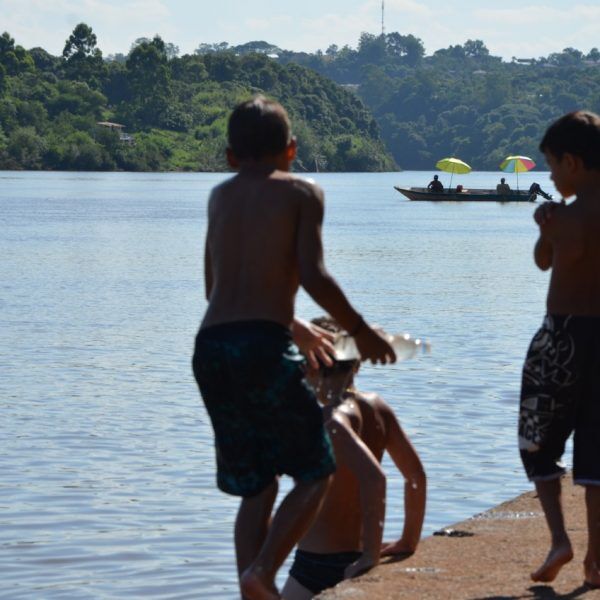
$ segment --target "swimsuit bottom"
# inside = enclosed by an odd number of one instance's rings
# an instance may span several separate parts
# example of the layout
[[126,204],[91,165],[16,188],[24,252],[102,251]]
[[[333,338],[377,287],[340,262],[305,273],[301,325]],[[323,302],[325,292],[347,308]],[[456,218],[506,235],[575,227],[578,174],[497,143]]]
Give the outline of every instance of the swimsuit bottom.
[[600,484],[600,384],[600,317],[547,315],[541,327],[531,342],[523,368],[518,429],[520,454],[529,479],[541,481],[559,477],[566,471],[561,461],[566,442],[573,431],[573,476],[576,483],[585,484]]
[[254,496],[270,485],[279,474],[287,474],[299,481],[313,481],[326,477],[335,471],[335,462],[330,440],[324,428],[322,413],[313,390],[304,379],[304,359],[293,342],[289,329],[272,321],[245,321],[221,324],[200,330],[197,336],[192,364],[195,377],[214,429],[217,467],[217,485],[223,492],[244,497]]
[[361,557],[362,552],[319,553],[309,552],[297,549],[295,553],[294,561],[289,573],[297,582],[314,594],[318,594],[325,589],[335,586],[344,579],[344,573],[346,568]]

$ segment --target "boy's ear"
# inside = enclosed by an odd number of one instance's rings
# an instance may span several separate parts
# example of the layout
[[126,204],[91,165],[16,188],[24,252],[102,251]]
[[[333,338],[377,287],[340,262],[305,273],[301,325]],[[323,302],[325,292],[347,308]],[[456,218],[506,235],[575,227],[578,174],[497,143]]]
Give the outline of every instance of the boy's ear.
[[297,142],[295,137],[292,137],[285,151],[286,155],[286,159],[290,162],[291,162],[296,158],[297,150]]
[[234,169],[237,169],[239,166],[239,162],[237,158],[230,147],[227,147],[226,152],[227,161],[230,166]]
[[562,160],[563,164],[567,169],[571,173],[578,170],[583,166],[583,162],[581,157],[568,152],[563,154]]

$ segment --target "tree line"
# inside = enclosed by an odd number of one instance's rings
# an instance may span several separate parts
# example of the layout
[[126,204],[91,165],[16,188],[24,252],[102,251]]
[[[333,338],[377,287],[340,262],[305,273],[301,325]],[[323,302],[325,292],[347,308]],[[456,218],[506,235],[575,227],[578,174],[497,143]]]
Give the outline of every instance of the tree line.
[[[427,57],[422,40],[410,34],[361,35],[356,47],[330,45],[324,52],[291,52],[261,40],[230,47],[229,43],[200,44],[193,54],[179,56],[179,47],[158,37],[135,39],[128,54],[103,56],[91,27],[82,23],[68,36],[62,56],[53,56],[41,48],[23,49],[5,32],[0,38],[0,168],[167,170],[225,170],[224,153],[227,115],[237,102],[259,92],[283,102],[290,112],[299,142],[298,170],[376,171],[396,169],[431,169],[438,159],[452,155],[463,159],[479,170],[495,170],[507,154],[526,154],[541,163],[537,145],[547,125],[564,112],[584,108],[600,113],[600,52],[595,47],[587,54],[571,47],[544,57],[523,57],[505,61],[491,54],[482,40],[471,40],[437,50]],[[135,143],[124,143],[116,131],[97,126],[97,121],[115,121],[126,126]]]
[[426,57],[423,42],[414,36],[393,32],[385,35],[362,34],[356,48],[331,46],[325,52],[307,53],[280,51],[277,59],[283,64],[295,63],[308,67],[343,85],[351,86],[370,109],[379,124],[383,137],[397,164],[404,169],[431,169],[438,159],[447,156],[458,156],[479,170],[496,170],[504,157],[510,154],[529,155],[538,163],[543,160],[538,150],[538,144],[547,126],[559,116],[571,110],[584,109],[600,112],[600,51],[595,47],[587,54],[571,47],[544,57],[514,57],[509,63],[491,54],[482,40],[473,40],[438,50]]
[[[375,171],[394,169],[395,165],[384,145],[375,119],[357,96],[311,69],[295,63],[281,64],[262,52],[237,53],[232,51],[198,53],[180,56],[176,45],[164,42],[159,36],[137,39],[128,54],[104,58],[92,28],[81,22],[67,39],[61,56],[54,56],[41,48],[24,49],[6,32],[0,36],[0,169],[129,170],[133,171],[156,170],[219,171],[228,169],[224,159],[227,119],[232,107],[258,92],[281,101],[289,111],[299,143],[298,170]],[[102,122],[123,125],[125,129],[97,125]]]

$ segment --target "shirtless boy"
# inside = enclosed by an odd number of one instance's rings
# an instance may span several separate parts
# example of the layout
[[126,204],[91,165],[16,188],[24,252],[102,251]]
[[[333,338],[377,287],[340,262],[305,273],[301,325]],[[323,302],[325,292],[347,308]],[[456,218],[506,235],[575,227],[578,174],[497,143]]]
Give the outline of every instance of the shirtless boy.
[[588,545],[584,563],[584,580],[589,586],[600,587],[600,177],[600,116],[587,112],[580,111],[564,115],[548,129],[539,147],[545,155],[557,190],[566,198],[577,196],[571,203],[546,203],[537,209],[534,215],[541,231],[534,252],[535,263],[542,270],[552,269],[547,301],[547,314],[541,328],[532,340],[523,370],[519,426],[519,448],[528,477],[534,481],[551,534],[551,547],[545,563],[530,575],[534,581],[549,582],[556,577],[561,567],[573,558],[572,547],[565,528],[561,502],[561,477],[565,471],[560,461],[568,437],[574,431],[573,475],[575,483],[585,485],[588,528]]
[[[285,600],[306,600],[345,579],[366,571],[378,564],[380,555],[413,553],[419,541],[425,512],[426,488],[426,477],[418,456],[399,424],[391,408],[378,395],[360,392],[353,387],[353,379],[357,366],[357,361],[335,361],[332,367],[322,367],[320,371],[310,373],[308,379],[316,390],[318,399],[325,407],[326,425],[333,442],[337,468],[321,509],[312,526],[300,541],[289,577],[283,590]],[[402,538],[381,548],[385,508],[385,478],[380,463],[386,449],[404,477],[405,515]],[[340,327],[331,319],[324,318],[315,321],[322,327],[339,333]]]
[[[239,173],[212,190],[208,208],[208,227],[205,251],[205,281],[208,306],[196,340],[192,367],[215,432],[218,486],[222,491],[242,497],[235,527],[235,546],[241,593],[247,600],[280,598],[273,579],[282,562],[315,517],[336,466],[315,395],[303,379],[302,358],[292,340],[295,295],[301,284],[311,297],[353,333],[362,358],[384,363],[396,359],[391,346],[361,318],[324,266],[321,231],[325,201],[320,187],[288,173],[297,151],[286,112],[279,104],[259,97],[238,106],[229,119],[227,159]],[[295,484],[271,520],[280,474],[293,476]]]

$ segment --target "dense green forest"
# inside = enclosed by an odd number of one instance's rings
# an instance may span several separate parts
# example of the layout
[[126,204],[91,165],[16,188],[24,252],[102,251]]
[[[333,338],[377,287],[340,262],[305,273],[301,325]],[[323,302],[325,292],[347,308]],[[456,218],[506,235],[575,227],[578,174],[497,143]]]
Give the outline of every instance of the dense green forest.
[[210,52],[179,57],[177,47],[159,38],[136,40],[127,56],[120,55],[104,58],[91,27],[80,23],[66,41],[62,57],[53,56],[41,48],[23,49],[7,32],[0,36],[0,169],[121,170],[141,171],[150,170],[218,171],[227,169],[224,157],[227,116],[237,103],[259,92],[281,101],[289,111],[299,143],[297,169],[311,171],[317,168],[338,171],[376,171],[393,169],[395,165],[380,138],[379,129],[371,114],[356,95],[310,69],[294,63],[280,64],[262,53]]
[[600,112],[600,52],[595,47],[586,55],[574,48],[568,48],[545,57],[513,59],[508,63],[492,55],[481,40],[468,40],[464,44],[441,49],[426,57],[422,41],[412,35],[403,35],[395,32],[384,35],[363,34],[356,48],[330,46],[326,51],[312,54],[291,52],[270,48],[282,64],[296,63],[309,67],[341,84],[352,86],[372,112],[381,128],[382,136],[398,165],[406,169],[429,169],[440,158],[451,155],[458,156],[479,170],[495,170],[507,154],[525,154],[539,162],[543,160],[538,151],[539,141],[549,123],[566,112],[580,108]]
[[[600,53],[595,47],[586,55],[572,47],[540,58],[513,58],[510,63],[490,54],[482,40],[471,40],[426,55],[421,39],[395,32],[382,35],[362,34],[356,48],[332,46],[316,53],[290,52],[260,40],[232,47],[226,43],[200,44],[194,54],[180,56],[178,47],[159,38],[135,40],[129,53],[103,57],[91,27],[80,23],[66,41],[63,54],[56,58],[41,48],[23,49],[5,32],[0,38],[0,169],[224,170],[226,115],[237,102],[259,92],[282,102],[290,112],[299,144],[298,170],[367,171],[403,169],[431,169],[438,159],[454,154],[480,170],[495,170],[507,154],[526,154],[541,163],[537,145],[548,124],[566,111],[582,108],[600,112]],[[125,131],[97,125],[107,121],[125,125]]]

